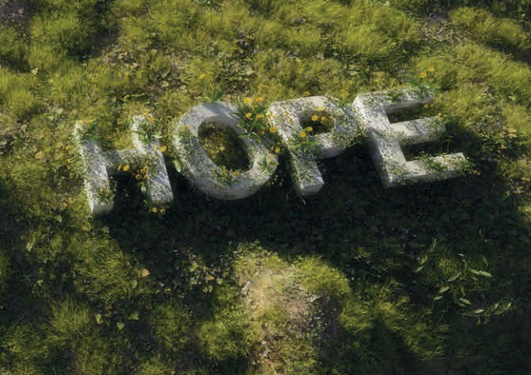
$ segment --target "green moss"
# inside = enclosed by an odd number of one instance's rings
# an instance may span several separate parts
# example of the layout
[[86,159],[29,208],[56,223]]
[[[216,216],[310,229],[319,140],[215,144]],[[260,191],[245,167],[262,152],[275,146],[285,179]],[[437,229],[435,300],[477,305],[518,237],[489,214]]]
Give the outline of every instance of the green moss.
[[93,24],[87,19],[80,17],[75,14],[57,14],[42,16],[36,16],[33,22],[31,33],[31,38],[34,43],[42,43],[49,46],[58,52],[63,51],[73,55],[83,52],[89,47],[89,38],[95,31]]
[[2,346],[7,352],[8,358],[14,363],[24,364],[35,371],[40,363],[50,358],[50,347],[44,344],[44,336],[42,329],[35,324],[25,323],[21,323],[11,326],[2,338]]
[[160,358],[154,357],[140,364],[140,365],[134,375],[165,375],[174,373],[174,370],[169,366],[164,363]]
[[497,45],[511,46],[515,47],[528,49],[530,47],[526,33],[518,22],[510,19],[496,19],[487,10],[467,7],[461,7],[451,11],[449,15],[452,21],[468,29],[476,40]]
[[249,162],[247,154],[242,145],[241,141],[231,129],[225,129],[219,128],[213,123],[200,126],[199,133],[199,139],[200,143],[209,157],[219,166],[224,166],[230,170],[240,170],[244,171],[249,169]]
[[141,276],[141,270],[131,264],[130,256],[121,252],[107,248],[99,248],[85,255],[85,262],[79,266],[79,272],[87,282],[85,283],[80,280],[76,280],[76,286],[78,290],[91,296],[106,302],[128,299],[136,296],[149,294],[149,290],[144,279]]
[[151,312],[148,320],[157,344],[164,350],[174,354],[178,353],[190,340],[191,324],[191,312],[186,310],[183,306],[175,303],[168,303],[163,305],[159,305]]
[[302,284],[307,288],[309,292],[319,295],[326,295],[341,300],[348,296],[350,289],[347,281],[341,273],[331,268],[317,258],[304,258],[296,265],[299,271]]
[[51,309],[48,327],[49,332],[46,341],[52,346],[63,347],[73,341],[80,341],[86,337],[94,323],[93,318],[88,308],[69,298],[63,302],[54,305]]
[[[531,365],[527,356],[531,343],[521,328],[530,305],[529,266],[530,130],[531,72],[527,63],[531,6],[528,0],[486,1],[334,1],[330,2],[249,0],[233,1],[195,0],[103,1],[33,0],[23,3],[29,22],[10,21],[0,26],[0,110],[4,128],[0,145],[10,145],[2,156],[0,204],[5,217],[0,225],[0,238],[9,240],[0,257],[0,374],[168,374],[181,370],[191,374],[329,373],[340,374],[429,373],[438,361],[486,375],[514,374]],[[179,177],[172,184],[176,201],[165,217],[139,213],[140,187],[118,184],[116,193],[124,203],[99,220],[89,219],[80,160],[71,138],[75,120],[96,118],[104,149],[132,147],[127,118],[149,111],[159,123],[167,166],[173,161],[171,123],[203,100],[234,100],[246,97],[263,97],[267,103],[317,95],[339,98],[348,107],[358,93],[401,87],[409,82],[421,89],[438,89],[429,109],[409,112],[408,117],[441,115],[449,133],[442,144],[417,145],[415,151],[464,152],[477,167],[465,178],[384,191],[365,146],[353,146],[335,159],[317,161],[327,185],[316,196],[298,200],[293,195],[282,158],[274,184],[253,196],[235,203],[206,199]],[[249,162],[233,133],[213,129],[202,135],[204,147],[230,178],[231,170],[246,170]],[[316,133],[330,131],[326,124],[302,119]],[[398,114],[393,121],[408,119]]]
[[5,290],[7,285],[6,286],[8,276],[9,268],[9,260],[6,255],[2,252],[0,252],[0,293],[1,293]]
[[212,319],[206,321],[201,324],[197,332],[206,353],[211,357],[220,360],[224,360],[229,358],[248,355],[252,349],[258,342],[258,336],[256,328],[251,320],[249,315],[238,303],[239,297],[237,289],[223,285],[217,292],[220,303]]
[[21,37],[14,28],[3,25],[0,28],[0,37],[4,42],[0,48],[0,61],[6,62],[8,64],[15,66],[18,64],[23,64],[25,59],[26,51],[26,45],[20,41]]

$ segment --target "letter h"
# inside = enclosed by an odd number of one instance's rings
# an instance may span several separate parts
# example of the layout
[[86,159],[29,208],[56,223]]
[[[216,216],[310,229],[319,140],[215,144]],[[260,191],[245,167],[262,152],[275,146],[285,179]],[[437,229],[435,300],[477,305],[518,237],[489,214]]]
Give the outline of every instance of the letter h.
[[98,141],[82,138],[83,127],[79,121],[75,125],[75,136],[79,146],[86,174],[84,183],[90,207],[91,215],[111,212],[115,201],[111,198],[105,199],[101,192],[106,191],[114,195],[110,188],[108,176],[117,174],[120,165],[129,165],[133,168],[139,168],[144,161],[151,160],[153,173],[148,175],[146,194],[150,203],[154,205],[167,207],[173,200],[173,196],[159,141],[156,139],[147,144],[143,142],[135,131],[139,131],[139,125],[146,119],[142,116],[134,116],[131,125],[133,141],[135,148],[131,149],[103,151]]

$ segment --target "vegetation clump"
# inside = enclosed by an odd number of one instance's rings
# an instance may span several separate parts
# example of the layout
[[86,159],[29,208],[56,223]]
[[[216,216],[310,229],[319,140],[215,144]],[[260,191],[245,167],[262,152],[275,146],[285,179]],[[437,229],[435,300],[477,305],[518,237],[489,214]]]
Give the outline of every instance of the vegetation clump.
[[[527,0],[407,0],[343,1],[187,0],[0,0],[0,301],[0,374],[335,374],[528,374],[531,368],[529,331],[531,246],[531,78],[530,59],[531,3]],[[387,113],[391,123],[435,116],[447,129],[440,141],[404,147],[406,159],[429,162],[432,155],[462,152],[469,160],[468,173],[461,178],[384,190],[365,141],[352,145],[335,158],[315,160],[325,184],[318,195],[302,198],[295,195],[286,160],[288,145],[313,158],[316,136],[339,129],[324,108],[311,108],[299,122],[301,126],[287,144],[281,137],[282,123],[273,124],[266,112],[270,103],[312,96],[327,96],[350,108],[356,95],[386,90],[386,99],[395,104],[407,88],[430,102],[409,112]],[[172,124],[195,105],[222,100],[237,103],[238,124],[244,135],[260,141],[274,156],[259,161],[263,172],[276,172],[268,187],[243,200],[225,201],[204,196],[183,178],[173,145]],[[104,201],[114,200],[114,210],[100,218],[91,218],[83,185],[86,174],[74,135],[76,122],[85,125],[84,139],[99,142],[104,150],[133,148],[129,121],[136,116],[145,116],[137,134],[144,145],[157,140],[169,174],[175,199],[171,207],[152,207],[144,196],[155,173],[153,160],[119,165],[119,175],[99,194]],[[250,163],[235,133],[205,124],[197,143],[220,168],[220,175],[229,185]],[[192,140],[191,132],[182,126],[183,139]]]

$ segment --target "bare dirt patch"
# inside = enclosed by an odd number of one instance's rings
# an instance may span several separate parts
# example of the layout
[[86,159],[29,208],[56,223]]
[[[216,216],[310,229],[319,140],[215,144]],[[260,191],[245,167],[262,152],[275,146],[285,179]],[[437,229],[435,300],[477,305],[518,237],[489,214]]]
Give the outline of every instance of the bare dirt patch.
[[29,27],[31,16],[31,9],[30,5],[28,1],[20,0],[0,0],[0,23],[20,24],[26,27]]

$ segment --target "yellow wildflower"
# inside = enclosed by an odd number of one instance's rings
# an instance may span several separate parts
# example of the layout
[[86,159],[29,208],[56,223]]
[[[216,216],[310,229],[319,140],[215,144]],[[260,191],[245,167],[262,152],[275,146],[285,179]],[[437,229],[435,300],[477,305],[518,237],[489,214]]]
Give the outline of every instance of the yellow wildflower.
[[425,72],[421,72],[420,75],[423,79],[427,77],[427,74]]
[[123,168],[124,171],[128,171],[130,167],[129,165],[125,165]]
[[305,131],[301,131],[299,134],[299,135],[301,138],[305,138],[307,134],[306,133]]
[[428,108],[429,107],[427,103],[426,105],[425,103],[424,108]]
[[275,147],[274,152],[278,154],[280,152],[280,148],[279,147]]
[[244,104],[249,105],[252,103],[252,99],[248,97],[247,97],[245,98],[244,99]]
[[308,132],[312,132],[313,130],[313,128],[311,127],[307,127],[305,130]]
[[264,117],[262,114],[259,114],[255,117],[258,119],[260,119]]
[[303,93],[303,96],[309,96],[310,94],[311,93],[307,91]]
[[253,115],[250,113],[248,113],[244,116],[248,119]]
[[182,131],[180,132],[184,132],[183,133],[188,131],[188,125],[182,125],[180,130]]
[[258,104],[262,103],[264,99],[261,97],[260,97],[256,98],[257,105]]
[[432,73],[434,72],[434,68],[433,67],[429,67],[428,70],[431,74]]
[[321,121],[325,121],[326,119],[327,118],[323,116],[322,118],[321,116]]
[[162,146],[160,150],[162,151],[160,152],[165,152],[167,148],[166,146]]
[[318,106],[317,111],[321,112],[325,110],[324,109],[323,107],[319,107]]
[[135,178],[138,180],[141,180],[142,178],[142,176],[140,174],[136,174]]
[[152,212],[156,213],[157,212],[157,208],[155,207],[153,207],[152,210]]
[[316,121],[320,118],[316,115],[314,115],[311,117],[312,121]]
[[275,126],[271,126],[269,129],[270,132],[273,133],[277,133],[277,128]]
[[161,214],[164,214],[165,213],[165,209],[163,208],[161,208],[160,211]]

